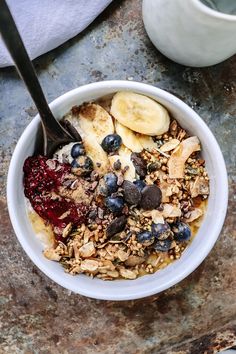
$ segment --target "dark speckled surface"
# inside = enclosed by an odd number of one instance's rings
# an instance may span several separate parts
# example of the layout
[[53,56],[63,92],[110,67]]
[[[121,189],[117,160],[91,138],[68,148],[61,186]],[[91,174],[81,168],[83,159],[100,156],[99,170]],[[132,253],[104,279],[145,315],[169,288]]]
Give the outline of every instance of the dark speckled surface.
[[0,298],[0,353],[25,353],[29,354],[64,353],[88,354],[92,353],[137,354],[143,353],[162,354],[190,354],[215,353],[218,349],[229,347],[236,344],[236,268],[235,241],[236,237],[235,216],[235,164],[236,146],[235,142],[236,94],[236,56],[221,64],[210,68],[197,69],[180,66],[163,57],[153,46],[144,31],[141,16],[141,0],[116,0],[87,30],[57,49],[34,61],[41,82],[49,102],[68,90],[87,83],[107,79],[125,79],[146,82],[167,90],[175,94],[196,110],[213,131],[222,149],[226,162],[229,175],[229,206],[227,218],[219,240],[209,256],[195,272],[178,285],[158,295],[141,300],[117,303],[93,300],[70,293],[52,282],[34,266],[21,248],[14,234],[8,217],[5,192],[7,171],[11,155],[19,137],[36,112],[34,105],[13,68],[0,69],[0,129],[1,133],[0,208],[0,273],[1,277]]

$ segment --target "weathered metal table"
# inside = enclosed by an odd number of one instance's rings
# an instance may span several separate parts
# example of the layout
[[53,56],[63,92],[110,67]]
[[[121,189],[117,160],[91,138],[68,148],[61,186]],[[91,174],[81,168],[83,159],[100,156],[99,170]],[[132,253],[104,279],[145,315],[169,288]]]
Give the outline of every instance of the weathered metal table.
[[56,285],[37,269],[25,254],[16,239],[8,216],[5,195],[6,179],[9,162],[15,145],[23,130],[32,119],[36,111],[28,94],[13,68],[1,69],[0,74],[0,104],[1,160],[0,183],[1,196],[0,203],[0,238],[1,310],[0,353],[73,353],[77,354],[100,353],[134,354],[143,353],[173,354],[188,353],[193,354],[214,353],[220,348],[225,348],[236,344],[236,266],[235,243],[236,236],[235,225],[235,164],[236,146],[235,142],[236,94],[236,56],[221,64],[210,68],[198,69],[184,67],[176,64],[163,57],[151,44],[144,30],[141,17],[141,0],[116,0],[86,31],[59,48],[35,60],[37,71],[49,101],[71,89],[90,82],[109,79],[124,79],[141,81],[166,89],[182,99],[199,113],[215,134],[222,149],[226,160],[230,183],[228,215],[219,240],[209,256],[195,272],[178,285],[158,295],[141,300],[118,303],[92,300],[69,292]]

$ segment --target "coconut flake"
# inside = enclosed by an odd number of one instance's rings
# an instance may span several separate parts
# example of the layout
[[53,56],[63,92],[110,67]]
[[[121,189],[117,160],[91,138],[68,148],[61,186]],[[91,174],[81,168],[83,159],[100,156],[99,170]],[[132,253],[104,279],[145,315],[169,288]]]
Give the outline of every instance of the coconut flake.
[[181,142],[177,139],[173,139],[171,140],[170,140],[166,143],[160,147],[160,150],[163,152],[168,152],[175,149],[180,143]]
[[186,161],[193,152],[201,150],[200,149],[200,144],[199,139],[195,136],[188,138],[181,142],[173,152],[168,162],[169,173],[169,177],[172,178],[182,178],[184,177],[184,173],[185,163]]

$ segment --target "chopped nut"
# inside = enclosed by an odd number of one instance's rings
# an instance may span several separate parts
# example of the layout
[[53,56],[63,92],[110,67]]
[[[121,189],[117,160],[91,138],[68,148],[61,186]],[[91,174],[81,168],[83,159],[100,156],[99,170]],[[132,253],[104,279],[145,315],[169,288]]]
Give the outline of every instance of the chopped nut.
[[186,214],[185,215],[185,221],[187,221],[189,223],[197,219],[201,216],[203,215],[203,211],[202,210],[198,208],[194,208],[194,209],[190,211]]
[[105,274],[108,274],[106,275],[111,277],[114,278],[118,278],[119,276],[119,272],[115,270],[111,271],[109,271]]
[[98,208],[98,217],[101,219],[103,219],[104,215],[104,210],[99,207]]
[[[70,213],[70,211],[68,210],[62,214],[58,219],[62,220],[67,217]],[[68,226],[68,225],[67,224],[67,226]]]
[[117,257],[121,260],[119,261],[126,261],[128,258],[129,257],[127,253],[120,249],[117,253]]
[[90,238],[92,234],[93,236],[93,234],[87,227],[84,232],[84,236],[83,234],[84,240],[84,244],[88,243],[88,242]]
[[182,129],[181,128],[177,136],[178,141],[179,140],[182,141],[182,140],[186,135],[186,131]]
[[64,229],[62,235],[63,238],[66,238],[70,233],[72,229],[72,223],[71,223],[67,224],[67,225]]
[[96,272],[98,268],[99,264],[99,262],[94,260],[88,260],[90,259],[82,261],[80,266],[82,271]]
[[137,274],[133,271],[123,268],[122,268],[118,271],[120,271],[121,276],[127,279],[135,279],[137,276]]
[[120,173],[118,175],[117,185],[120,186],[123,184],[124,180],[124,176]]
[[96,188],[98,184],[98,181],[94,181],[90,186],[89,189],[92,191],[94,191]]
[[190,189],[191,197],[194,198],[198,196],[199,195],[208,195],[209,193],[209,181],[205,179],[202,179],[198,176],[195,181],[196,182],[190,183]]
[[159,223],[164,224],[164,219],[162,214],[163,213],[157,210],[153,210],[151,211],[152,221],[157,224]]
[[81,259],[80,258],[80,254],[79,249],[81,247],[81,243],[73,242],[73,249],[76,261],[77,260]]
[[48,248],[44,250],[43,253],[46,258],[50,260],[56,261],[60,261],[61,257],[56,251],[57,250],[52,248]]
[[93,255],[96,252],[93,241],[88,243],[79,248],[79,253],[81,257],[86,258],[87,258]]
[[94,169],[91,173],[90,177],[91,181],[97,181],[99,177],[99,175]]
[[52,159],[48,159],[46,162],[46,163],[50,170],[55,170],[56,166],[56,161]]
[[181,210],[178,206],[171,204],[166,203],[164,204],[163,205],[164,208],[162,214],[164,218],[180,217],[181,215]]
[[176,136],[178,128],[178,124],[176,120],[173,120],[170,125],[170,133],[174,136]]
[[133,255],[130,255],[126,261],[125,260],[125,265],[128,266],[134,266],[142,264],[145,260],[145,259],[146,258]]
[[106,256],[106,258],[102,263],[101,261],[101,266],[99,263],[99,269],[98,269],[100,273],[108,273],[106,272],[115,270],[115,266],[113,265],[112,261],[107,259],[107,256],[105,255],[103,256]]

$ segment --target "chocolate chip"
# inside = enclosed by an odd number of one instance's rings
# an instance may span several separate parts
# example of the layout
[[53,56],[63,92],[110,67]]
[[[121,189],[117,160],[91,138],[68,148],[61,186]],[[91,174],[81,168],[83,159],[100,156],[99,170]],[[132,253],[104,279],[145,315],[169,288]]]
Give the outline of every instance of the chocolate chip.
[[145,178],[145,177],[147,173],[147,167],[146,163],[142,157],[141,157],[139,153],[134,153],[134,151],[131,155],[131,161],[132,161],[135,168],[136,172],[141,178]]
[[161,202],[162,196],[162,194],[160,188],[155,185],[149,185],[145,187],[144,187],[141,193],[142,195],[140,205],[140,207],[144,209],[145,210],[151,210],[159,207]]
[[118,160],[114,162],[113,166],[116,171],[117,169],[117,171],[121,169],[121,163],[119,159]]
[[108,226],[106,230],[106,233],[107,237],[111,237],[116,234],[120,232],[124,229],[127,222],[127,218],[124,216],[120,216],[112,221]]
[[132,205],[136,205],[140,202],[141,198],[141,193],[139,190],[132,182],[125,180],[122,185],[124,192],[124,198],[127,203]]

